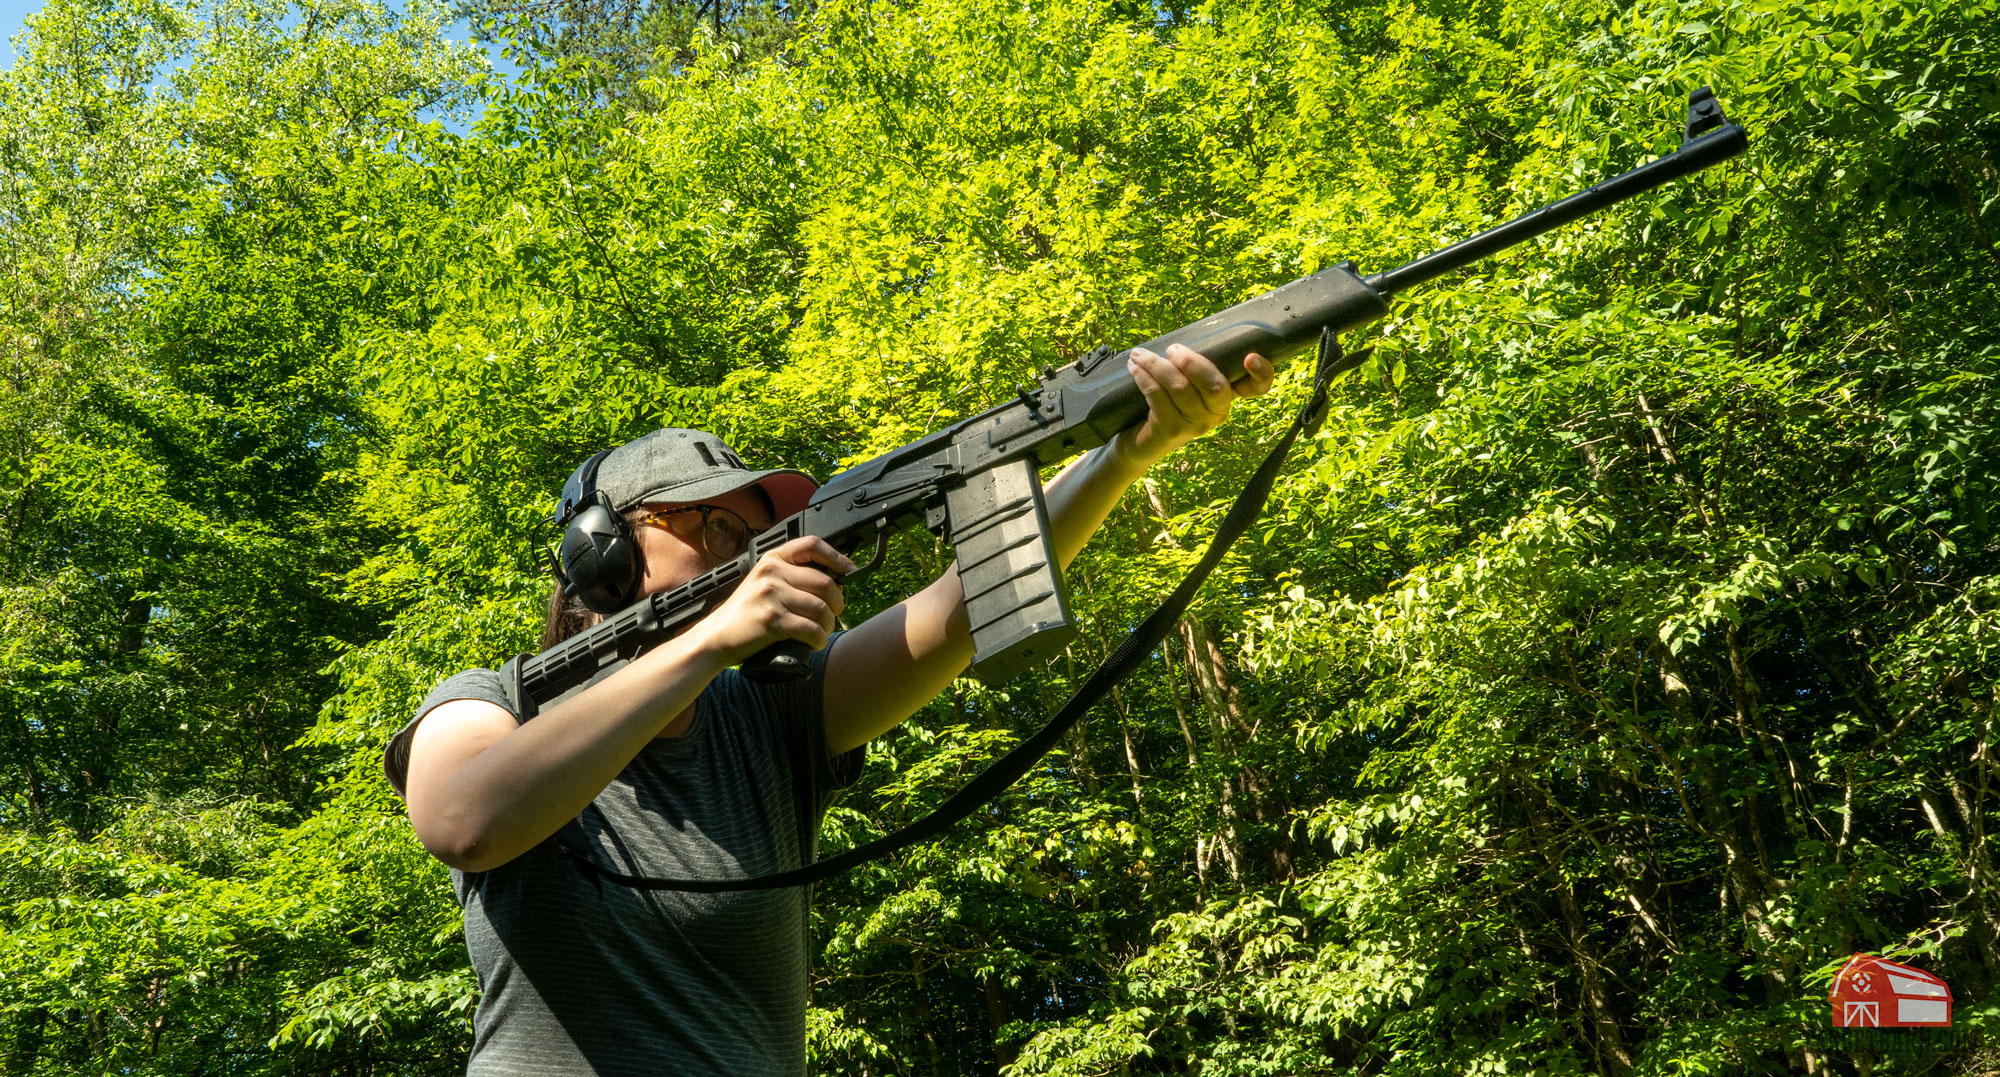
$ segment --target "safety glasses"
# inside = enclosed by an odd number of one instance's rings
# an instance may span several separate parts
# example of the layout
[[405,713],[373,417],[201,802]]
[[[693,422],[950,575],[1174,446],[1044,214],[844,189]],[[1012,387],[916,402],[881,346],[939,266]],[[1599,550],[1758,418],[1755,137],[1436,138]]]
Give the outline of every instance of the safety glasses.
[[701,548],[711,557],[719,561],[733,560],[747,548],[752,532],[747,522],[732,510],[716,505],[698,504],[657,510],[638,518],[635,524],[662,528]]

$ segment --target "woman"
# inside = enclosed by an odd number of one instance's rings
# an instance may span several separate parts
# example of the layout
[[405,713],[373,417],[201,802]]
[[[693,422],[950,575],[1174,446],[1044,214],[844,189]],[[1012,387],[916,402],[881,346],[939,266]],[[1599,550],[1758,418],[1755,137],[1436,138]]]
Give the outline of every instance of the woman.
[[[822,539],[804,536],[769,552],[725,601],[691,628],[528,721],[516,720],[494,671],[472,670],[440,684],[387,749],[387,768],[423,845],[451,868],[482,993],[468,1072],[520,1074],[802,1074],[809,958],[807,895],[802,888],[703,894],[637,891],[603,883],[552,840],[565,827],[594,862],[623,873],[730,878],[796,867],[808,860],[820,815],[832,794],[859,775],[865,743],[912,715],[966,668],[973,651],[956,571],[850,631],[832,636],[844,599],[833,575],[856,567]],[[746,538],[803,506],[813,487],[797,471],[745,471],[725,445],[701,432],[662,430],[614,450],[598,465],[595,486],[636,527],[642,595],[667,590],[738,554]],[[1234,400],[1268,390],[1273,368],[1256,355],[1233,385],[1203,357],[1177,344],[1164,356],[1135,348],[1128,365],[1151,408],[1147,419],[1072,464],[1046,488],[1054,549],[1066,566],[1134,480],[1176,448],[1223,423]],[[786,684],[753,684],[732,667],[771,643],[790,638],[814,648],[809,678]],[[551,605],[551,628],[582,623],[559,593]]]

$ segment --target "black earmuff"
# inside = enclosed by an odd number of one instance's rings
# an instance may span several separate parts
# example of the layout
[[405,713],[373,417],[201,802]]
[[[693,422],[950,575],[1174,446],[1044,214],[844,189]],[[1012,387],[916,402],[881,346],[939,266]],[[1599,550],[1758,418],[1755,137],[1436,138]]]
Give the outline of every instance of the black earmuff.
[[551,568],[559,581],[589,609],[600,614],[615,613],[636,598],[643,573],[643,563],[632,527],[594,484],[599,464],[610,453],[610,449],[592,456],[566,480],[561,501],[549,521],[566,527]]

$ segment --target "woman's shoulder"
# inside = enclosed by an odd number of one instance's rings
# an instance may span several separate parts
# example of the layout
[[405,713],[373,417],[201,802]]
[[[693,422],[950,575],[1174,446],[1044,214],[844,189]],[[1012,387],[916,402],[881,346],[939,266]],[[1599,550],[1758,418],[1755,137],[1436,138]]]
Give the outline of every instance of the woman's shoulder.
[[409,720],[384,747],[384,770],[394,788],[401,795],[408,771],[410,747],[416,727],[429,712],[448,702],[470,699],[492,703],[522,721],[511,700],[502,674],[494,669],[474,668],[444,678],[420,703]]
[[444,679],[426,696],[413,715],[412,722],[443,703],[461,699],[477,699],[493,703],[512,713],[516,713],[500,671],[484,668],[476,668],[460,672]]

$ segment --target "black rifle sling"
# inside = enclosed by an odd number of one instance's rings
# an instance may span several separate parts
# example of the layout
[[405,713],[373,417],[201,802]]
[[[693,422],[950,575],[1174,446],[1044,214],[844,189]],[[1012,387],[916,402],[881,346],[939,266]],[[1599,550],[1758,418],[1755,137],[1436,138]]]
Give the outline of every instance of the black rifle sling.
[[[823,860],[810,861],[798,868],[737,879],[673,879],[628,875],[608,870],[591,859],[583,842],[559,841],[557,846],[576,860],[589,876],[635,889],[710,892],[765,889],[807,885],[819,882],[854,866],[938,836],[1026,774],[1093,705],[1134,670],[1160,645],[1225,553],[1258,517],[1296,440],[1315,431],[1323,420],[1331,378],[1364,362],[1368,349],[1344,356],[1330,328],[1321,334],[1311,397],[1292,424],[1267,455],[1224,517],[1200,561],[1150,616],[1128,635],[1041,729],[1009,750],[928,815],[895,832]],[[812,845],[806,843],[801,850],[810,858]]]

